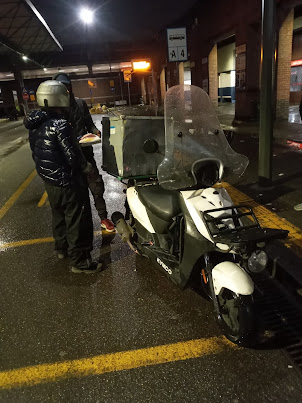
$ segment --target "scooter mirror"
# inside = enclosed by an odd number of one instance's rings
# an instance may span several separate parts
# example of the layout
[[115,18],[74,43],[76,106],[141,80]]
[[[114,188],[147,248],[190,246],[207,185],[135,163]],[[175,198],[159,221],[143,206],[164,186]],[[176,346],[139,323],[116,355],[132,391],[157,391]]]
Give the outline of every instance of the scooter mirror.
[[149,154],[156,153],[159,151],[159,146],[156,140],[152,139],[147,139],[144,143],[143,147],[143,151],[146,153],[151,153]]

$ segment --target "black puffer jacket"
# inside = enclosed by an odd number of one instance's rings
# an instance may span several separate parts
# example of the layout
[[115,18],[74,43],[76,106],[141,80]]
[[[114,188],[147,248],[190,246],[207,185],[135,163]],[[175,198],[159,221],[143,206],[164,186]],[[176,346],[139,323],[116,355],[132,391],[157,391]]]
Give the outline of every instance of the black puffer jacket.
[[24,125],[29,131],[29,137],[30,145],[38,174],[45,181],[55,186],[70,186],[73,176],[79,175],[87,169],[87,162],[82,153],[81,149],[74,136],[71,125],[59,115],[43,111],[33,111],[26,116],[24,120]]

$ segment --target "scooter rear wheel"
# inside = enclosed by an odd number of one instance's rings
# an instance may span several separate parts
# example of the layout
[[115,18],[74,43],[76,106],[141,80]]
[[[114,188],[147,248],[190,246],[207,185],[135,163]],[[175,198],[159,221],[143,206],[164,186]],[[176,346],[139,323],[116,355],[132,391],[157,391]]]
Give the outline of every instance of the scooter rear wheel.
[[217,297],[217,317],[219,325],[225,336],[234,343],[249,346],[256,344],[256,323],[253,302],[252,296],[239,295],[225,288]]

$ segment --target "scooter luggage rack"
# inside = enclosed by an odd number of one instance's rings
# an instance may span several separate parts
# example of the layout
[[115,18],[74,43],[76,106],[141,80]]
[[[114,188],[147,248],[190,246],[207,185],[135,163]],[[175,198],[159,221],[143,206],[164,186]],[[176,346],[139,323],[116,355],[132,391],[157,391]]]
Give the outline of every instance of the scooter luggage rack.
[[[233,206],[207,210],[202,213],[203,220],[214,242],[219,242],[219,237],[224,236],[228,234],[234,234],[254,228],[261,228],[259,223],[252,209],[244,205],[237,205]],[[228,227],[225,223],[225,221],[231,219],[232,219],[234,224],[234,228]],[[222,212],[225,211],[226,213],[217,217],[210,216],[210,213],[217,212]],[[245,217],[248,219],[249,223],[244,223],[241,219]],[[225,224],[226,228],[219,229],[218,225],[224,226]],[[229,214],[230,209],[233,213]],[[214,227],[210,224],[214,224]],[[240,210],[245,210],[241,212]]]

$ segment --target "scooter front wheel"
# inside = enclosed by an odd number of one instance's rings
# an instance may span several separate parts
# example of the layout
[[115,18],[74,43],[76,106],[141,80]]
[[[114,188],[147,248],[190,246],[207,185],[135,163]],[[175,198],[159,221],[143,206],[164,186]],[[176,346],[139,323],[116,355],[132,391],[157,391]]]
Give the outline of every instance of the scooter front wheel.
[[217,297],[217,317],[219,325],[225,336],[234,343],[243,345],[250,346],[256,343],[256,323],[252,296],[239,295],[225,288]]

